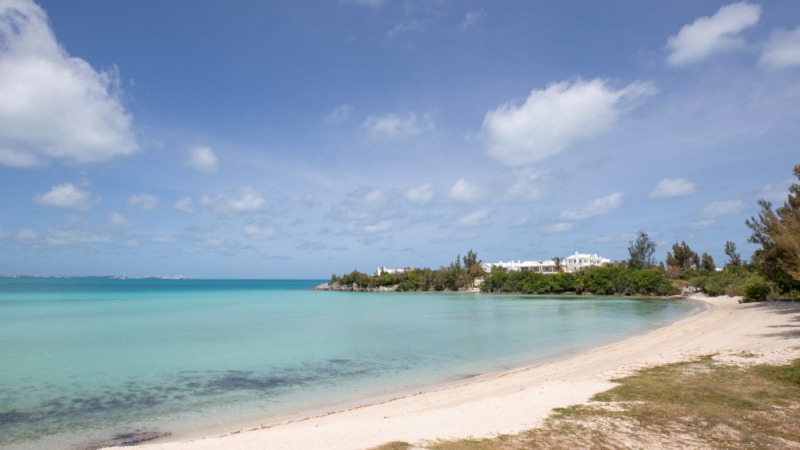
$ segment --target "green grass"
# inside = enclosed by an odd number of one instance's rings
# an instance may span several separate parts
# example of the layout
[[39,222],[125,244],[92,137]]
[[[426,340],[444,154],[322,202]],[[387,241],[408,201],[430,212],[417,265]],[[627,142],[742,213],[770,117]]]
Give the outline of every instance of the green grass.
[[[589,404],[555,409],[543,426],[514,435],[504,435],[493,438],[452,440],[429,443],[424,447],[434,450],[501,450],[593,448],[602,449],[663,447],[668,448],[683,448],[762,449],[800,446],[800,360],[785,366],[759,365],[744,367],[721,364],[708,357],[697,361],[654,367],[617,380],[618,386],[595,396]],[[381,450],[388,450],[396,447],[380,447]]]

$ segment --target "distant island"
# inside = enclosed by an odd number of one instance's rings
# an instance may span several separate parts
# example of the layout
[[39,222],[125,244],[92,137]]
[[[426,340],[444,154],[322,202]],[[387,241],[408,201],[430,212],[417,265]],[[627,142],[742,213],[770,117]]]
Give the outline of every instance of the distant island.
[[19,274],[0,274],[0,278],[30,278],[53,279],[118,279],[122,280],[131,279],[155,279],[178,280],[191,280],[196,278],[189,276],[177,275],[173,274],[169,275],[152,275],[137,277],[105,275],[97,276],[55,276],[41,275]]

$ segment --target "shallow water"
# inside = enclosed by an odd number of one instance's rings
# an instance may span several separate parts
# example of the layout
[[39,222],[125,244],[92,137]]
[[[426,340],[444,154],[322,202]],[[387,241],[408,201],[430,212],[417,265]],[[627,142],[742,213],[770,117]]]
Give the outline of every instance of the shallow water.
[[685,317],[699,307],[689,302],[606,297],[561,297],[439,293],[363,293],[310,291],[322,281],[45,279],[0,279],[0,448],[27,449],[89,448],[135,441],[144,437],[264,419],[454,380],[483,373],[540,362],[628,337]]

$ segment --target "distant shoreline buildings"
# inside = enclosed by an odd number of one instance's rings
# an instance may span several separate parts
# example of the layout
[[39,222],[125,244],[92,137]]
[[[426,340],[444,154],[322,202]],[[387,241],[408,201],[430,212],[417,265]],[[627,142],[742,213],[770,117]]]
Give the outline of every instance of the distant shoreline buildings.
[[561,271],[569,273],[573,273],[587,267],[598,266],[611,263],[610,259],[601,257],[596,254],[582,254],[576,251],[574,254],[565,258],[558,264],[553,260],[523,261],[519,260],[515,261],[492,263],[483,263],[482,266],[485,272],[490,272],[493,267],[500,267],[508,271],[530,271],[543,274],[554,274],[558,272],[560,267]]

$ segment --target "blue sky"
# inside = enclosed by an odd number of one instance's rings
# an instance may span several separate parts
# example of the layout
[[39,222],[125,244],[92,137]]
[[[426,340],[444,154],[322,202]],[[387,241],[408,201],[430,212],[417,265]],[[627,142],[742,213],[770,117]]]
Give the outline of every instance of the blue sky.
[[673,242],[682,241],[723,263],[725,240],[735,241],[746,258],[754,249],[743,221],[757,210],[757,198],[783,201],[800,151],[800,5],[795,1],[606,2],[333,0],[311,2],[209,1],[133,2],[0,0],[0,272],[60,275],[180,273],[200,277],[249,278],[317,278],[358,268],[443,265],[472,247],[484,261],[551,258],[582,251],[622,260],[635,231],[647,231],[659,244],[657,258],[662,259]]

